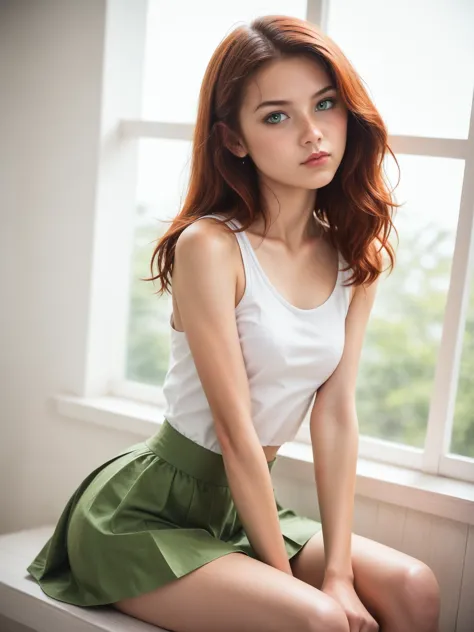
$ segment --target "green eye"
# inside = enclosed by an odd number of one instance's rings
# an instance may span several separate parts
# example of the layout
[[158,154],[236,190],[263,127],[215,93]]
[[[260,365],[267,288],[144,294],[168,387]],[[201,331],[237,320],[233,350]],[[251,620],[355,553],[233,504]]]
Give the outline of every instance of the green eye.
[[270,114],[264,121],[270,124],[275,124],[281,121],[278,120],[271,120],[273,116],[274,117],[278,117],[282,115],[285,115],[281,112],[277,112]]
[[[287,116],[282,112],[274,112],[264,119],[264,123],[271,125],[275,125],[281,122],[281,119],[275,119],[275,117]],[[336,98],[328,98],[319,102],[317,107],[324,103],[331,103],[331,107],[318,110],[319,111],[325,111],[329,110],[333,108],[336,102]]]
[[[322,104],[323,103],[331,103],[334,107],[334,105],[336,101],[334,98],[327,98],[320,102],[319,102],[318,106]],[[332,106],[331,108],[328,109],[332,109]],[[327,109],[329,108],[324,108]]]

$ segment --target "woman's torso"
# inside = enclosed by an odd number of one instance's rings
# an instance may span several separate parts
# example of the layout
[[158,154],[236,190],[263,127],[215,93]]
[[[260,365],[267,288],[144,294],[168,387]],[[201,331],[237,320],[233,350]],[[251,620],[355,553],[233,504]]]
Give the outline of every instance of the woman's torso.
[[[311,238],[295,253],[288,252],[286,248],[273,240],[263,239],[250,228],[245,231],[251,246],[264,272],[276,290],[291,304],[299,309],[308,310],[321,306],[331,297],[337,280],[338,252],[324,235]],[[230,253],[235,268],[235,307],[239,304],[245,292],[246,279],[239,246],[237,240],[233,240],[233,247]],[[183,332],[183,328],[176,299],[172,295],[173,307],[172,322],[175,330]],[[268,461],[273,461],[282,445],[268,445],[262,447]],[[352,287],[351,289],[350,300],[352,299]]]

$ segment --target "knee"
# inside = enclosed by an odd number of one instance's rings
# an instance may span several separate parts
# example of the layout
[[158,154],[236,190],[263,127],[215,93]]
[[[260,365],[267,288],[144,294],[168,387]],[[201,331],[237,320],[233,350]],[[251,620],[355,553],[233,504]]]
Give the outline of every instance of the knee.
[[430,632],[437,629],[440,607],[440,588],[437,580],[431,568],[421,562],[407,568],[402,578],[401,585],[403,604],[405,611],[412,621],[414,628],[421,632],[425,630]]

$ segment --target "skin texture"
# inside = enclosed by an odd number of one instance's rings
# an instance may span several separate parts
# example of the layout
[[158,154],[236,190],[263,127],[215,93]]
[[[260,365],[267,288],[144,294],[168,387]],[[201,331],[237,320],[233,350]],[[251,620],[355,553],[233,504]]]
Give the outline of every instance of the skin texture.
[[[326,185],[332,180],[343,157],[346,144],[348,112],[334,88],[321,96],[312,98],[315,93],[331,84],[331,79],[321,65],[305,57],[295,57],[271,62],[266,66],[249,82],[245,91],[239,118],[241,136],[229,148],[239,157],[250,155],[257,168],[265,202],[276,224],[273,234],[285,240],[290,247],[298,246],[310,220],[309,211],[316,206],[317,189]],[[314,151],[326,151],[331,155],[325,165],[316,168],[301,165]],[[259,107],[262,102],[282,99],[291,101],[290,105],[271,105]]]
[[[431,569],[419,560],[377,542],[351,533],[347,525],[352,507],[355,469],[348,456],[356,453],[354,419],[350,414],[363,338],[378,284],[355,289],[346,321],[346,346],[339,366],[323,386],[318,408],[312,411],[312,433],[323,452],[331,453],[333,438],[347,437],[336,458],[346,460],[344,479],[326,465],[326,472],[318,472],[318,496],[328,518],[324,532],[317,533],[289,563],[291,573],[283,566],[277,520],[271,505],[272,489],[265,461],[274,458],[279,446],[259,446],[252,424],[248,384],[233,312],[245,289],[245,279],[236,238],[212,219],[204,219],[186,228],[177,240],[173,278],[173,324],[176,330],[186,331],[195,363],[216,421],[216,429],[229,465],[229,482],[243,522],[256,539],[272,543],[266,560],[258,561],[238,553],[228,554],[153,592],[114,604],[118,609],[140,619],[179,632],[245,631],[354,632],[438,632],[439,586]],[[263,222],[257,219],[246,233],[264,270],[279,292],[292,304],[306,309],[324,303],[334,288],[337,257],[311,212],[317,204],[317,189],[332,181],[345,152],[348,112],[340,100],[334,104],[325,100],[339,97],[334,90],[313,98],[314,93],[332,83],[324,69],[315,61],[302,57],[277,60],[264,66],[247,84],[239,116],[240,131],[227,130],[226,145],[238,157],[250,156],[257,169],[264,203],[272,222],[268,234],[263,238]],[[332,154],[324,166],[311,169],[301,164],[315,150]],[[288,99],[292,104],[255,109],[263,100]],[[334,506],[329,505],[331,476],[334,484]]]
[[[415,632],[419,630],[425,632],[439,632],[438,624],[440,609],[439,585],[431,569],[422,561],[376,541],[352,533],[351,540],[351,555],[355,589],[363,604],[379,624],[381,632]],[[294,576],[321,590],[324,580],[324,549],[322,533],[317,533],[291,562]],[[360,627],[361,631],[376,629],[367,627]],[[353,629],[359,630],[356,624]]]

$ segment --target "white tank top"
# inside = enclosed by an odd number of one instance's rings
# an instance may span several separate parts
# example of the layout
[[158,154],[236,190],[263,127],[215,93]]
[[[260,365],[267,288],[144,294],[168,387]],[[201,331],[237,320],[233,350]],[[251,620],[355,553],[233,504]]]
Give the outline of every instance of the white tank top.
[[[342,356],[345,338],[345,321],[349,304],[351,288],[341,285],[351,272],[340,270],[347,265],[339,254],[339,270],[336,286],[327,301],[313,309],[297,308],[287,301],[272,284],[261,266],[245,232],[235,233],[241,252],[246,280],[244,295],[235,309],[236,322],[250,389],[252,419],[261,445],[278,446],[294,439],[310,407],[317,390],[335,370]],[[171,344],[169,366],[163,387],[166,404],[164,416],[175,429],[198,444],[217,453],[222,453],[216,434],[212,414],[192,357],[185,333],[175,330],[170,323]],[[237,220],[227,220],[229,226],[241,228]],[[212,217],[225,218],[219,215],[208,215],[201,217]]]

